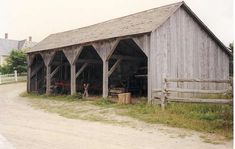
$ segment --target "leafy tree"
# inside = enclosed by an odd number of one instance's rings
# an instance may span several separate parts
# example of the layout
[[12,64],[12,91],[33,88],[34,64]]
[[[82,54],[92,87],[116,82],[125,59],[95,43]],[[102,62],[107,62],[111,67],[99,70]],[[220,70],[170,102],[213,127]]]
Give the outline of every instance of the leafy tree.
[[12,50],[9,57],[7,59],[7,64],[1,67],[0,68],[0,72],[3,74],[9,73],[13,73],[15,69],[19,73],[26,72],[27,70],[27,64],[26,55],[23,51],[19,50]]
[[229,72],[230,76],[233,76],[233,55],[234,43],[230,43],[229,46],[229,50],[231,51],[232,55],[231,57],[230,55],[229,62]]

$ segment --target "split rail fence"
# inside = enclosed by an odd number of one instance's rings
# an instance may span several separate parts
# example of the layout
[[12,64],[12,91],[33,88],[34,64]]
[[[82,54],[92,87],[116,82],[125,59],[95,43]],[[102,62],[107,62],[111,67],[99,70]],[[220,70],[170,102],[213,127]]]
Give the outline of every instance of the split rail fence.
[[[182,79],[176,78],[178,79],[173,79],[165,78],[163,82],[163,88],[154,90],[154,93],[161,92],[161,96],[156,96],[153,98],[160,99],[161,103],[161,107],[164,109],[167,104],[168,103],[172,102],[191,103],[213,104],[225,104],[232,105],[233,103],[233,99],[211,99],[200,97],[188,97],[190,98],[175,96],[179,94],[176,93],[181,93],[204,94],[225,94],[223,95],[230,94],[232,98],[233,90],[233,84],[232,79],[224,80],[211,80],[191,79]],[[227,89],[223,90],[213,90],[195,89],[187,89],[176,87],[177,88],[172,88],[168,87],[170,83],[187,83],[213,83],[215,84],[220,83],[227,84]]]
[[27,79],[27,73],[17,73],[17,71],[13,71],[15,72],[12,74],[7,74],[1,75],[0,73],[0,84],[10,83],[17,82],[26,81]]

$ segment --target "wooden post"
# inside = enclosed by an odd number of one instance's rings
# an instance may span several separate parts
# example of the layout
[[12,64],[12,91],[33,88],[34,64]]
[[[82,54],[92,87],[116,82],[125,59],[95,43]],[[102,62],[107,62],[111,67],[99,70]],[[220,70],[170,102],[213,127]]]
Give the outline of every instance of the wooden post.
[[108,74],[108,60],[103,60],[103,98],[107,98],[108,96],[108,77],[109,79]]
[[27,71],[27,93],[30,93],[31,89],[30,82],[31,84],[31,68],[28,64]]
[[164,110],[166,106],[167,102],[166,95],[167,97],[167,91],[166,93],[167,89],[167,83],[166,85],[167,81],[166,83],[166,78],[164,78],[163,81],[162,93],[161,100],[161,106],[162,110]]
[[18,81],[17,70],[14,70],[14,74],[15,82],[17,82]]
[[51,74],[50,76],[51,71],[51,67],[48,63],[48,65],[46,65],[46,94],[50,94],[51,92],[51,87],[50,89],[51,85],[51,76],[50,78]]
[[76,76],[75,78],[76,74],[76,65],[74,64],[69,65],[71,66],[71,80],[70,78],[71,82],[70,80],[71,84],[70,87],[71,85],[71,95],[77,94],[76,93]]
[[50,78],[51,74],[51,62],[54,58],[55,54],[55,51],[51,51],[49,52],[45,52],[41,53],[41,55],[44,61],[46,68],[46,94],[50,94],[51,92],[51,76]]

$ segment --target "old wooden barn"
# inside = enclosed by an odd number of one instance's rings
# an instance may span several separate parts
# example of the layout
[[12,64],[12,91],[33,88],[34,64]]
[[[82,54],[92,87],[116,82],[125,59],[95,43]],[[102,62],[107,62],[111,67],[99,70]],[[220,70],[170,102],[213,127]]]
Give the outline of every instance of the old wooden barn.
[[[133,96],[143,96],[148,97],[149,102],[153,100],[157,93],[164,88],[164,78],[171,78],[225,80],[229,78],[229,51],[224,45],[189,8],[184,2],[180,2],[145,11],[82,28],[49,35],[28,52],[28,77],[27,88],[28,92],[50,93],[54,92],[70,94],[74,94],[83,90],[83,83],[89,83],[89,93],[106,97],[114,90],[122,90],[126,92],[131,92]],[[170,83],[170,87],[174,87],[190,89],[226,89],[226,84],[218,84],[183,82]],[[52,89],[56,86],[57,90]]]

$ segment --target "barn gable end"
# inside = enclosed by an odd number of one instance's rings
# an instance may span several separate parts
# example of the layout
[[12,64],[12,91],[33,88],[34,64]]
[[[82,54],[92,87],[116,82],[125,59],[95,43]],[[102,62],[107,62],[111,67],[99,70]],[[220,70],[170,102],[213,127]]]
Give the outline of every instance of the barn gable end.
[[[156,63],[155,64],[151,63],[151,67],[152,85],[151,84],[152,90],[156,90],[162,88],[163,80],[165,78],[206,79],[229,79],[229,54],[227,50],[224,46],[204,25],[199,22],[188,13],[189,11],[185,5],[182,5],[172,16],[151,34],[151,59],[155,59]],[[195,89],[221,89],[225,88],[225,84],[211,84],[205,83],[201,84],[189,83],[174,83],[169,87],[175,87]]]

